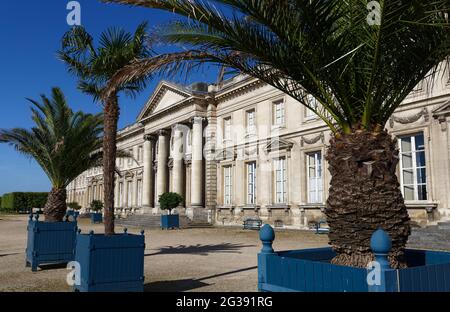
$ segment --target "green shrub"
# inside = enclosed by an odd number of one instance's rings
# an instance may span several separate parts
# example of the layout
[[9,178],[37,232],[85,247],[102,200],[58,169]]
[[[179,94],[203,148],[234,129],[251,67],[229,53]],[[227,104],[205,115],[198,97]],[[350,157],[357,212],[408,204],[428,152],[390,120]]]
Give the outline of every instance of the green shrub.
[[71,202],[67,204],[67,207],[73,210],[77,211],[81,209],[81,206],[76,202]]
[[90,209],[96,212],[97,212],[103,209],[103,202],[99,200],[93,200],[90,205]]
[[170,215],[172,210],[172,209],[177,208],[183,201],[183,197],[180,195],[176,193],[170,192],[166,192],[168,193],[163,193],[159,198],[160,208],[164,210],[168,210]]
[[47,200],[48,193],[26,192],[13,192],[15,193],[10,193],[2,195],[1,206],[1,211],[11,211],[15,212],[24,211],[28,211],[34,208],[43,208]]

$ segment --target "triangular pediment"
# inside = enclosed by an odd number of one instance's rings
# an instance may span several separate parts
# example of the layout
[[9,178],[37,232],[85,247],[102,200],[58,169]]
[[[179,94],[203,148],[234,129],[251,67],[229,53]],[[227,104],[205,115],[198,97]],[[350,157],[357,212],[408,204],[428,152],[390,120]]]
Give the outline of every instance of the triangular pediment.
[[236,159],[236,152],[234,148],[230,147],[226,147],[226,148],[221,149],[216,152],[215,157],[216,161],[218,161],[231,160],[231,161]]
[[279,138],[272,138],[264,148],[264,150],[267,154],[268,153],[272,151],[283,150],[289,150],[292,148],[293,144],[293,143],[287,140]]
[[434,110],[433,109],[432,115],[438,117],[436,116],[441,116],[450,115],[450,100],[448,101],[447,101]]
[[153,114],[164,110],[173,105],[186,99],[190,97],[191,95],[188,90],[180,86],[170,83],[166,81],[161,81],[158,85],[153,93],[140,113],[137,119],[139,121]]

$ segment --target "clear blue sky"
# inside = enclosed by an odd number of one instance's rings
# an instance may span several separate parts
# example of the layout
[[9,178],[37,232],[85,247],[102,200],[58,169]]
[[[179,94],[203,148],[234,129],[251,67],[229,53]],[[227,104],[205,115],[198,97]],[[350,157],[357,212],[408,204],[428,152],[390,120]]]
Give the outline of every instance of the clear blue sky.
[[[88,112],[98,112],[102,108],[92,102],[91,98],[80,93],[76,88],[76,79],[67,73],[64,64],[55,58],[55,52],[60,48],[60,38],[69,28],[66,22],[67,11],[66,6],[69,0],[29,0],[27,1],[0,1],[0,37],[3,42],[0,49],[0,128],[31,127],[29,104],[24,98],[38,99],[41,94],[49,94],[51,88],[55,86],[61,87],[73,109]],[[102,31],[111,26],[120,26],[132,32],[141,21],[148,21],[151,28],[174,19],[175,15],[145,8],[132,8],[120,5],[104,4],[96,0],[80,0],[82,17],[81,23],[94,37]],[[15,191],[48,191],[51,187],[47,177],[35,162],[18,153],[8,145],[0,144],[0,196],[5,193]],[[133,122],[158,81],[152,81],[148,89],[135,99],[121,97],[121,117],[118,126],[123,127]],[[217,70],[206,68],[200,72],[193,73],[186,82],[201,81],[215,81]],[[161,46],[157,50],[162,52],[172,49]]]

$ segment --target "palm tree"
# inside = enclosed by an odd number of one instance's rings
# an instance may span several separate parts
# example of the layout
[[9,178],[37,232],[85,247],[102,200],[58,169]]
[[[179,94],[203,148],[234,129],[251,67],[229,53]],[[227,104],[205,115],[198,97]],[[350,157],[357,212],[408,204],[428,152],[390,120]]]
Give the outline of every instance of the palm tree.
[[118,99],[118,94],[123,91],[126,95],[134,96],[145,88],[147,75],[138,79],[131,80],[112,91],[107,97],[102,96],[110,78],[120,69],[131,63],[136,59],[150,57],[150,52],[145,42],[147,37],[146,30],[147,23],[143,23],[138,26],[133,35],[122,29],[116,28],[110,28],[100,35],[98,46],[95,48],[93,37],[82,27],[75,27],[66,33],[62,40],[62,49],[58,52],[59,58],[67,64],[68,71],[79,78],[78,86],[81,91],[93,96],[94,101],[101,101],[103,105],[104,117],[104,127],[103,146],[104,158],[103,163],[105,215],[104,219],[105,227],[105,234],[109,235],[114,234],[114,186],[115,164],[117,155],[116,142],[117,127],[120,111]]
[[52,188],[44,209],[45,220],[51,222],[62,221],[67,209],[66,200],[66,186],[87,169],[98,166],[102,156],[99,150],[101,146],[100,136],[103,130],[103,119],[101,114],[95,115],[78,112],[74,113],[68,105],[62,91],[58,88],[53,88],[51,100],[43,94],[41,103],[30,99],[32,106],[32,119],[36,125],[31,129],[15,128],[10,130],[0,129],[0,143],[8,143],[21,153],[35,159],[51,181]]
[[[428,76],[432,82],[449,55],[450,33],[448,18],[450,4],[448,0],[425,1],[421,0],[381,0],[369,3],[365,0],[223,0],[206,1],[196,0],[103,0],[109,2],[154,8],[177,13],[184,18],[163,27],[160,36],[166,42],[193,46],[193,50],[146,60],[141,60],[119,72],[112,80],[111,88],[156,70],[170,73],[173,69],[186,70],[192,63],[211,62],[228,66],[260,79],[286,93],[316,113],[333,133],[326,156],[332,177],[325,213],[330,227],[329,241],[337,254],[332,263],[364,267],[373,258],[369,246],[370,236],[377,227],[383,227],[391,236],[394,245],[389,258],[393,267],[404,266],[404,248],[410,233],[409,219],[395,171],[398,161],[397,143],[384,128],[389,117],[419,82]],[[320,104],[317,108],[308,101],[307,94],[314,96]]]

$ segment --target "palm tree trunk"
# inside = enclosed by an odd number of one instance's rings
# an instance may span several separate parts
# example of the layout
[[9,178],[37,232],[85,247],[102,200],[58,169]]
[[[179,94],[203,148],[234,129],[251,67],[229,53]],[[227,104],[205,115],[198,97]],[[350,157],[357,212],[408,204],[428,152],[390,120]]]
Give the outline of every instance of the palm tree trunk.
[[118,99],[116,94],[114,94],[105,101],[104,112],[104,126],[103,149],[104,156],[103,161],[104,189],[104,219],[105,235],[114,235],[114,191],[116,160],[116,155],[117,149],[116,144],[117,128],[120,111],[118,104]]
[[47,201],[44,208],[44,214],[46,222],[59,222],[63,221],[63,219],[66,213],[67,207],[66,201],[67,197],[66,188],[53,188],[48,195]]
[[335,264],[359,267],[366,267],[373,258],[370,248],[370,239],[373,232],[379,227],[383,228],[390,236],[392,240],[392,251],[389,256],[392,268],[405,267],[404,250],[410,231],[409,218],[396,174],[398,155],[397,142],[386,131],[374,132],[363,130],[357,130],[350,134],[338,134],[330,140],[330,144],[326,158],[329,164],[329,169],[332,177],[326,211],[327,221],[330,227],[329,240],[337,255],[331,262]]

